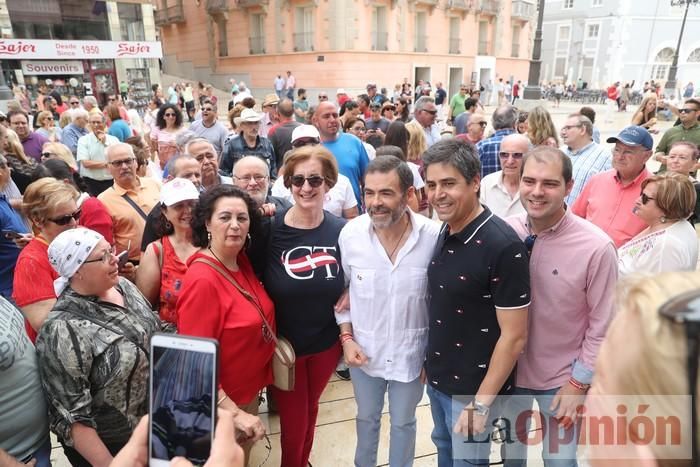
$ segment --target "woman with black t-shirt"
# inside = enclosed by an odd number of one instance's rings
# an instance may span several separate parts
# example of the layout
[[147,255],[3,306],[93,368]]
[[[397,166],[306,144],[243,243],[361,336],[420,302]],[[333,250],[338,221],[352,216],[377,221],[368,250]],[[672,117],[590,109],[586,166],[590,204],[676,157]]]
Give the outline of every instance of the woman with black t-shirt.
[[273,397],[277,401],[281,427],[282,467],[306,467],[313,442],[319,399],[341,356],[341,349],[338,338],[339,331],[334,317],[334,305],[344,289],[344,281],[337,244],[339,234],[345,221],[323,210],[323,202],[327,193],[336,183],[338,176],[337,164],[333,155],[320,145],[296,148],[285,164],[284,185],[292,191],[295,205],[284,212],[278,213],[272,222],[264,279],[265,288],[275,305],[278,333],[290,341],[296,353],[295,386],[292,391],[283,391],[273,388]]

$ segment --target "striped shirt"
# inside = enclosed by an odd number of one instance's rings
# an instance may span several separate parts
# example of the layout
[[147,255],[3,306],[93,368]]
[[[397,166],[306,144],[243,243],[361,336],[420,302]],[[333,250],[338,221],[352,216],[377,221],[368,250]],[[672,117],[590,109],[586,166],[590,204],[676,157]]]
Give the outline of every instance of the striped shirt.
[[480,141],[476,146],[478,150],[481,163],[481,174],[482,178],[489,174],[501,170],[500,162],[499,158],[500,146],[502,139],[507,135],[515,133],[515,129],[499,129],[491,137]]
[[608,147],[592,142],[586,146],[577,151],[573,151],[567,147],[562,147],[562,151],[572,160],[574,185],[572,191],[565,200],[568,206],[572,205],[580,194],[588,180],[594,175],[612,168],[612,155]]

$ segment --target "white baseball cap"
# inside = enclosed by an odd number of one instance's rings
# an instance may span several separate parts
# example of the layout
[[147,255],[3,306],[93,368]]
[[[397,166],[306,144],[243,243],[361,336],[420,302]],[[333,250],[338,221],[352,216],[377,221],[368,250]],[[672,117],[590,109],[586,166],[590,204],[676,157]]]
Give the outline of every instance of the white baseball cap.
[[303,124],[293,129],[291,141],[293,144],[296,140],[304,138],[314,138],[320,141],[320,134],[318,130],[315,126],[311,125]]
[[186,200],[198,200],[200,195],[199,191],[196,187],[190,180],[182,178],[175,178],[163,184],[160,194],[160,202],[164,205],[168,207]]

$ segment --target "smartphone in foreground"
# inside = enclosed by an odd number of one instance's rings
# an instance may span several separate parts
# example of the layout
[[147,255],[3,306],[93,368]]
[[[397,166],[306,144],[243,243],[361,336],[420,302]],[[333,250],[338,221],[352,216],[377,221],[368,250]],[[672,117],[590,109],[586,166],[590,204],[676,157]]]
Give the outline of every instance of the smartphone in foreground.
[[2,235],[5,239],[9,240],[13,240],[18,239],[23,237],[23,235],[18,232],[17,232],[10,230],[2,230]]
[[151,338],[149,404],[149,465],[153,467],[165,467],[170,465],[170,460],[177,456],[185,457],[195,465],[203,465],[209,457],[216,421],[218,344],[216,340],[168,334],[156,334]]

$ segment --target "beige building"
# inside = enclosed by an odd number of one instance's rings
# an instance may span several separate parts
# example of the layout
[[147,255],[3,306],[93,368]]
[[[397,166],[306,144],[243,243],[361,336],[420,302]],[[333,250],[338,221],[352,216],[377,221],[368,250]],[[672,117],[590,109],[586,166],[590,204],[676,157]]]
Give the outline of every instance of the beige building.
[[230,78],[242,79],[259,95],[272,90],[275,76],[291,69],[299,86],[315,91],[324,90],[332,94],[339,86],[357,93],[368,82],[374,82],[392,92],[393,86],[406,78],[414,83],[419,79],[442,82],[451,95],[463,81],[485,84],[498,78],[526,80],[536,17],[535,0],[153,0],[164,53],[164,72],[209,82],[226,89]]

